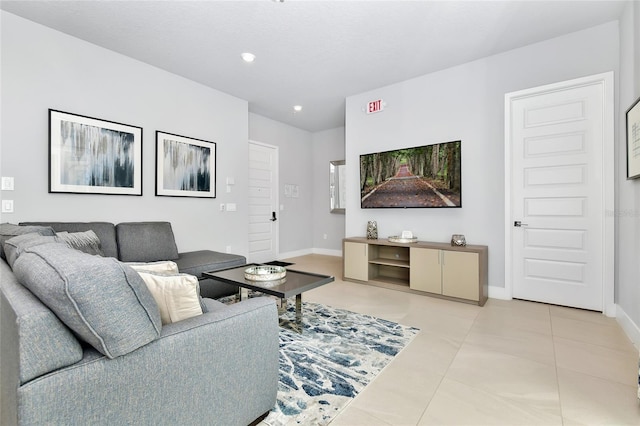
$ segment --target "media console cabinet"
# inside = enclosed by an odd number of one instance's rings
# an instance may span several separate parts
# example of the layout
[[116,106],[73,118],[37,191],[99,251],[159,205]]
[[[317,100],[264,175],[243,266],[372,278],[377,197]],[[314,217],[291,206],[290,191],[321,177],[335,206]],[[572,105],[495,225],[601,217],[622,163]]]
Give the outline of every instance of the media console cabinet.
[[488,296],[488,247],[480,245],[452,246],[448,243],[428,242],[419,241],[414,243],[394,243],[384,239],[368,239],[361,237],[343,238],[343,280],[362,283],[418,294],[429,295],[484,306]]

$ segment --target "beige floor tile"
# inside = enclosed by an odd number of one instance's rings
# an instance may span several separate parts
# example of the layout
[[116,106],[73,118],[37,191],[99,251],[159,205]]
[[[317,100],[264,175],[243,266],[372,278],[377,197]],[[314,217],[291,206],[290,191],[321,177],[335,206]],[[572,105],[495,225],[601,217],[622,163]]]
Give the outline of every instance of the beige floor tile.
[[632,386],[637,385],[638,375],[638,354],[634,351],[624,351],[572,340],[554,337],[554,341],[557,367],[585,374]]
[[470,343],[489,350],[532,360],[550,365],[555,365],[555,357],[553,339],[551,335],[512,328],[499,328],[473,327],[466,338],[465,343]]
[[551,336],[552,332],[551,324],[551,320],[548,309],[545,309],[538,304],[516,301],[513,306],[505,306],[504,301],[495,302],[491,300],[485,305],[485,309],[478,314],[474,327],[475,331],[501,335],[505,332],[518,331],[532,332]]
[[393,361],[394,364],[406,365],[416,370],[441,375],[445,374],[459,350],[461,343],[454,340],[427,332],[421,331],[403,351]]
[[555,366],[550,365],[486,349],[482,347],[465,342],[462,346],[446,374],[447,378],[512,401],[529,406],[533,409],[553,415],[560,415],[559,397]]
[[552,316],[552,325],[553,335],[559,337],[611,348],[630,351],[635,349],[632,343],[623,331],[615,321],[605,324],[570,318]]
[[550,305],[550,316],[555,317],[574,319],[586,322],[612,326],[618,325],[615,318],[610,318],[599,312],[567,307]]
[[640,405],[637,399],[637,386],[630,386],[559,368],[558,373],[562,410],[562,414],[566,424],[603,425],[640,425]]
[[331,422],[331,426],[391,426],[391,424],[378,419],[365,410],[350,405],[346,408]]
[[422,426],[431,425],[534,425],[562,425],[562,419],[559,414],[551,414],[544,410],[540,411],[537,407],[528,404],[524,401],[504,398],[492,393],[483,391],[476,388],[445,378],[442,382],[420,421],[418,425]]
[[424,410],[442,379],[441,375],[428,373],[404,364],[397,364],[393,362],[353,400],[352,406],[368,413],[376,418],[394,425],[417,424]]

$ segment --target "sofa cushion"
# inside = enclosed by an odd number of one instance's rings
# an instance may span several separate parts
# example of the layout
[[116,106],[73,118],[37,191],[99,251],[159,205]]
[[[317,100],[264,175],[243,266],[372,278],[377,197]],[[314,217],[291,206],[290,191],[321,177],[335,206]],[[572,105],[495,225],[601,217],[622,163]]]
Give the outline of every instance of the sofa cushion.
[[[2,331],[3,335],[2,344],[2,354],[3,362],[14,356],[15,366],[19,365],[19,371],[15,372],[20,385],[50,372],[79,362],[83,356],[83,350],[81,345],[68,327],[32,293],[20,284],[5,262],[0,260],[0,276],[2,276]],[[9,344],[9,351],[4,345]]]
[[17,225],[8,223],[0,224],[0,257],[5,258],[4,250],[3,248],[4,244],[7,240],[19,235],[34,233],[45,236],[51,236],[56,235],[54,231],[51,227],[43,226],[27,226]]
[[95,255],[104,256],[104,253],[101,248],[101,243],[99,238],[93,230],[89,230],[82,232],[74,232],[70,233],[66,231],[56,233],[56,238],[67,243],[70,247],[88,254]]
[[170,222],[126,222],[116,225],[116,230],[120,260],[124,262],[148,262],[164,260],[176,260],[179,256]]
[[72,233],[93,230],[100,240],[101,248],[105,256],[118,258],[118,249],[116,239],[115,226],[113,223],[105,222],[22,222],[21,225],[33,225],[50,226],[56,232],[67,232]]
[[59,243],[59,242],[56,236],[45,236],[35,233],[30,233],[17,236],[10,239],[6,240],[3,246],[7,263],[12,267],[15,261],[25,249],[39,245],[48,244]]
[[198,280],[195,276],[184,274],[163,273],[140,270],[138,272],[146,284],[149,290],[153,296],[159,308],[163,325],[176,322],[202,314],[203,312],[199,289]]
[[127,262],[126,264],[133,268],[134,270],[139,271],[144,271],[164,273],[178,274],[179,270],[177,264],[172,261],[159,261],[155,262]]
[[13,270],[18,280],[30,290],[60,318],[70,329],[100,352],[111,359],[128,353],[152,341],[159,336],[162,327],[159,311],[154,299],[141,278],[134,270],[115,259],[89,255],[61,244],[45,244],[26,249],[15,262]]

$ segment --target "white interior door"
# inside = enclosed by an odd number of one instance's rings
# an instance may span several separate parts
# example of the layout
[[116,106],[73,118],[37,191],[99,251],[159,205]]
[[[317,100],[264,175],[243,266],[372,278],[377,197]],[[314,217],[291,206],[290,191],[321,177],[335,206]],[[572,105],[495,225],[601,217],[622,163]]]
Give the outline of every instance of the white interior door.
[[[510,188],[510,203],[507,207],[507,236],[510,240],[511,252],[510,277],[513,297],[530,300],[600,311],[604,310],[605,280],[608,274],[607,256],[613,253],[613,240],[609,238],[605,213],[608,202],[605,191],[613,192],[613,167],[605,162],[613,160],[604,144],[613,144],[613,128],[607,124],[613,121],[613,110],[608,107],[613,104],[613,76],[608,74],[609,79],[581,79],[510,94],[506,98],[506,142],[510,151],[511,171],[507,170]],[[611,87],[606,87],[605,81],[610,81]]]
[[249,262],[262,263],[277,259],[278,249],[278,242],[277,238],[278,232],[277,216],[278,196],[277,190],[278,186],[277,178],[278,164],[278,148],[273,146],[251,141],[249,147]]

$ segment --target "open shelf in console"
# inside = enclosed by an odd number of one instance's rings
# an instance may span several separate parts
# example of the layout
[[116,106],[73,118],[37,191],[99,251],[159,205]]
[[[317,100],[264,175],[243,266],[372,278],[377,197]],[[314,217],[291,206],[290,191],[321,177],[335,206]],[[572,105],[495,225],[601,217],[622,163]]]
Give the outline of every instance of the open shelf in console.
[[371,244],[369,247],[369,271],[370,279],[387,282],[393,284],[405,286],[409,286],[409,247],[393,246]]

